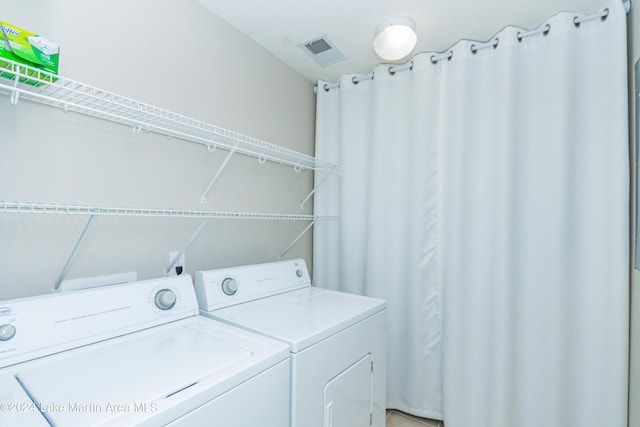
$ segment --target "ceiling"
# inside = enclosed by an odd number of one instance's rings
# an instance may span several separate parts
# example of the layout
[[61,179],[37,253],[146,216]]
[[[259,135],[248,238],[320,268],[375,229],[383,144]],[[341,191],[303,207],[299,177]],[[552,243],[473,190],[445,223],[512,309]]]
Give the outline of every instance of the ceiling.
[[[595,12],[606,4],[607,0],[388,0],[245,0],[238,1],[222,0],[197,0],[211,11],[254,40],[297,72],[313,82],[320,79],[333,83],[343,74],[367,74],[381,61],[373,52],[372,43],[376,26],[383,20],[395,16],[408,16],[415,21],[418,40],[415,52],[442,52],[461,39],[485,41],[509,24],[528,29],[535,28],[557,12],[566,10],[587,13]],[[318,36],[326,36],[346,58],[344,61],[323,67],[317,64],[313,58],[299,46]]]

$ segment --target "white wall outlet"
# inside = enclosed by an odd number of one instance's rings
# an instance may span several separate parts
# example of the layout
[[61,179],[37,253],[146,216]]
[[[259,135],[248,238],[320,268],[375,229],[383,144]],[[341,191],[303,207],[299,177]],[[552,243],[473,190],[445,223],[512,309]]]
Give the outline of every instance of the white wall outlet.
[[[185,272],[186,265],[185,264],[185,254],[183,253],[178,260],[174,266],[169,272],[168,276],[174,276],[178,275],[176,270],[180,270],[183,275]],[[169,264],[171,264],[179,253],[178,251],[174,252],[169,252]]]

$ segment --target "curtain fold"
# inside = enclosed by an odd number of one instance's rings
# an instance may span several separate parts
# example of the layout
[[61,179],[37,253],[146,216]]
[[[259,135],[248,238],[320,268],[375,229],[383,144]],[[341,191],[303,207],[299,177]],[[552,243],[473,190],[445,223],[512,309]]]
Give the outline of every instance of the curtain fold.
[[521,37],[524,30],[509,26],[496,35],[498,46],[472,51],[473,41],[461,41],[451,48],[452,59],[432,63],[430,54],[415,55],[412,70],[391,74],[385,64],[374,69],[374,79],[354,84],[349,76],[342,77],[339,89],[318,90],[316,156],[341,165],[342,177],[316,175],[315,215],[339,215],[341,221],[318,222],[314,230],[314,283],[320,286],[384,298],[388,301],[388,332],[387,405],[417,415],[445,420],[447,427],[533,427],[542,423],[550,427],[626,426],[628,341],[628,152],[626,52],[626,14],[620,1],[607,2],[608,17],[574,25],[574,13],[561,13],[547,20],[548,33]]
[[443,178],[441,260],[443,291],[444,411],[448,426],[517,427],[537,426],[543,419],[546,426],[626,426],[627,393],[628,275],[628,147],[625,13],[620,2],[611,2],[606,20],[573,25],[574,14],[562,13],[549,20],[550,34],[517,40],[518,29],[508,28],[499,34],[500,48],[472,54],[466,43],[457,44],[446,76],[443,126]]
[[[317,140],[316,156],[342,165],[342,177],[316,175],[316,182],[323,182],[316,191],[314,206],[315,215],[338,215],[340,222],[319,222],[314,229],[314,283],[319,286],[384,298],[388,305],[388,337],[387,406],[431,418],[442,418],[441,383],[440,311],[437,284],[437,161],[437,97],[415,97],[414,93],[434,93],[438,90],[437,79],[430,74],[439,72],[428,65],[427,56],[413,66],[423,72],[390,74],[387,66],[377,67],[375,85],[371,80],[353,84],[349,75],[342,78],[340,91],[324,91],[319,84]],[[419,306],[418,310],[405,308]]]

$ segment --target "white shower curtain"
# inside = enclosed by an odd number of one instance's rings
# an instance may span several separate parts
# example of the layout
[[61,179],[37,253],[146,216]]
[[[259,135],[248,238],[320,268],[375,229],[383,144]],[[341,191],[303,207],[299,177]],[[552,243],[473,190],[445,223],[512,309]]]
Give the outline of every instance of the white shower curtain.
[[314,232],[314,280],[316,285],[387,298],[389,307],[387,405],[415,414],[445,420],[447,427],[546,427],[626,426],[628,322],[628,170],[626,50],[626,14],[620,1],[606,3],[607,17],[574,24],[575,13],[559,13],[540,26],[547,31],[531,35],[510,26],[496,35],[496,48],[464,40],[451,47],[451,58],[432,63],[432,53],[414,56],[412,69],[389,74],[387,65],[374,69],[374,79],[353,84],[351,76],[343,76],[337,89],[324,90],[324,81],[318,87],[316,156],[341,164],[342,177],[316,177],[316,215],[339,215],[341,222],[318,222]]

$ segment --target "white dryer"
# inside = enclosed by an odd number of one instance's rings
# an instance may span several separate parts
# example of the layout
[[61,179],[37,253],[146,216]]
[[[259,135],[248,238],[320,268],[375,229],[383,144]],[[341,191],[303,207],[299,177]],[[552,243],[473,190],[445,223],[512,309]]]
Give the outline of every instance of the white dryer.
[[195,276],[195,286],[202,314],[272,337],[288,343],[291,355],[291,427],[383,427],[385,423],[386,349],[386,301],[378,299],[328,290],[312,286],[304,260],[295,260],[197,272]]
[[161,425],[182,426],[216,425],[237,427],[286,426],[289,422],[289,348],[281,342],[200,316],[191,278],[185,275],[174,277],[0,302],[0,426],[157,426]]

